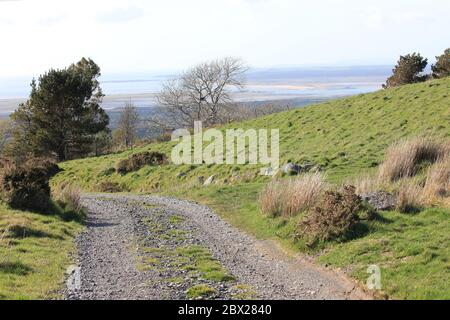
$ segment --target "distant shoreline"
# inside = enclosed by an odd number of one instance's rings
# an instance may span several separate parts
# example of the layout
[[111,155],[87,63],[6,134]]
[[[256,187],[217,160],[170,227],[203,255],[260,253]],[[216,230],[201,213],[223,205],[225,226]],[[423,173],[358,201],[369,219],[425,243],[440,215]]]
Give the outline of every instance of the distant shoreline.
[[[301,106],[315,101],[319,102],[325,100],[371,92],[381,89],[381,85],[389,74],[391,66],[353,66],[348,67],[306,67],[284,68],[252,69],[247,73],[247,83],[244,91],[234,93],[234,97],[238,102],[259,104],[264,102],[271,103],[275,101],[287,101]],[[101,79],[101,86],[105,95],[102,107],[109,110],[119,108],[130,101],[138,107],[153,107],[157,105],[156,98],[156,93],[160,91],[164,82],[173,77],[173,74],[144,74],[105,75]],[[15,110],[20,103],[26,101],[29,88],[29,80],[22,79],[0,79],[0,117],[5,118]]]

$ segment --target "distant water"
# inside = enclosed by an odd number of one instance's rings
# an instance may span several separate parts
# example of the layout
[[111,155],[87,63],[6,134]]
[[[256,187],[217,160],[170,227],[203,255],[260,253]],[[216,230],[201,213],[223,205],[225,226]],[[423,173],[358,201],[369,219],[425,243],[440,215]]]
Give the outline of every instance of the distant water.
[[[257,69],[250,70],[247,75],[247,84],[243,92],[234,92],[235,99],[245,102],[284,101],[292,101],[297,104],[303,100],[308,101],[320,100],[338,97],[347,96],[379,90],[382,84],[391,71],[391,66],[360,66],[356,67],[332,67],[314,68],[310,67]],[[103,107],[107,109],[111,109],[123,106],[126,102],[130,101],[139,107],[150,107],[156,105],[155,94],[161,89],[164,82],[176,76],[172,74],[141,73],[139,74],[107,74],[101,77],[101,86],[106,96],[104,100]],[[12,112],[20,101],[26,99],[30,89],[29,84],[32,80],[26,78],[4,79],[0,78],[0,113],[5,114]]]

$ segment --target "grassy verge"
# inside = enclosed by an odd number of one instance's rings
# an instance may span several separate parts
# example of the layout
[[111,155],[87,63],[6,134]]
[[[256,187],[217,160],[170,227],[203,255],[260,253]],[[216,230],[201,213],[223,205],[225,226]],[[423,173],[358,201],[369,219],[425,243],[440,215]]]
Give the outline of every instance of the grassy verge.
[[[448,245],[450,241],[450,214],[449,209],[427,209],[415,214],[403,214],[396,212],[381,212],[379,220],[370,222],[365,221],[361,222],[362,237],[343,243],[331,242],[324,245],[320,250],[308,253],[316,255],[318,262],[343,271],[364,285],[368,277],[367,270],[370,265],[380,266],[382,273],[382,289],[390,298],[399,299],[450,299],[450,290],[447,285],[450,274],[450,249]],[[305,249],[291,237],[298,218],[280,218],[272,219],[261,214],[257,204],[258,194],[263,185],[257,183],[228,187],[219,187],[199,188],[177,193],[176,196],[190,198],[210,206],[232,224],[260,239],[269,239],[281,242],[285,248],[294,253]]]
[[68,222],[63,220],[59,215],[43,215],[26,212],[11,210],[4,205],[0,204],[0,299],[10,299],[14,300],[25,299],[55,299],[60,298],[60,290],[64,280],[66,268],[71,264],[70,253],[74,252],[73,238],[81,229],[80,223],[75,221]]

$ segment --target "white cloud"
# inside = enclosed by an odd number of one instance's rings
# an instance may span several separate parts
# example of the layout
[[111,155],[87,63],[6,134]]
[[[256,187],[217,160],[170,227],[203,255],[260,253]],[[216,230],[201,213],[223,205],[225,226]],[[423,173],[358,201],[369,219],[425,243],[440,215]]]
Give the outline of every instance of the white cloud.
[[97,20],[101,22],[114,23],[128,22],[133,20],[138,19],[144,16],[144,9],[136,6],[130,6],[123,8],[116,8],[110,9],[104,12],[97,14]]
[[91,56],[107,72],[181,69],[200,61],[226,55],[240,56],[254,66],[264,66],[288,64],[331,64],[384,63],[395,62],[398,56],[411,50],[418,51],[429,57],[439,54],[449,44],[445,42],[450,25],[450,2],[446,0],[433,0],[433,7],[425,0],[368,0],[364,1],[348,0],[344,2],[331,0],[307,1],[303,0],[110,0],[24,0],[20,1],[0,1],[0,37],[3,41],[0,53],[0,76],[39,74],[51,67],[62,67],[84,56]]

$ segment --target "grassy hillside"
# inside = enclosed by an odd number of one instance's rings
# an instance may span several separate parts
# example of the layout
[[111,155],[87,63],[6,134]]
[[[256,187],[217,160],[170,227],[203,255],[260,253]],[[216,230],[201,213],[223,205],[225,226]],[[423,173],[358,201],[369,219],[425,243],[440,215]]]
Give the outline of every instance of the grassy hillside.
[[[381,161],[388,145],[401,138],[421,133],[431,133],[444,136],[450,136],[450,79],[446,79],[402,87],[330,102],[231,125],[223,128],[280,128],[280,148],[281,164],[290,161],[299,163],[310,162],[321,165],[326,171],[330,179],[335,181],[377,166]],[[62,164],[65,172],[56,178],[55,182],[70,179],[89,191],[95,191],[98,183],[106,179],[125,184],[132,191],[151,192],[180,186],[195,183],[197,177],[216,174],[221,178],[229,178],[233,171],[247,172],[252,176],[259,172],[258,168],[250,165],[242,166],[181,166],[170,165],[159,168],[146,168],[123,177],[113,173],[112,169],[120,159],[127,158],[130,154],[149,150],[165,152],[169,156],[173,143],[163,143],[150,145],[126,152],[97,158],[83,159]],[[188,173],[181,180],[176,177],[179,172]]]
[[52,299],[60,297],[60,290],[64,282],[66,269],[71,263],[69,253],[74,252],[73,238],[81,228],[80,223],[63,221],[58,215],[44,215],[27,212],[12,210],[0,203],[0,300],[7,299]]
[[[442,79],[334,101],[231,125],[222,128],[238,128],[249,129],[272,128],[280,129],[280,155],[282,164],[292,161],[298,163],[310,162],[322,166],[329,181],[338,183],[357,175],[374,170],[381,162],[387,147],[401,138],[423,134],[450,137],[450,79]],[[228,221],[261,239],[275,239],[294,251],[300,249],[290,236],[298,220],[281,218],[271,219],[261,214],[257,203],[259,192],[269,178],[258,176],[260,167],[251,165],[187,166],[166,165],[159,167],[147,167],[121,177],[113,171],[119,160],[127,158],[131,154],[149,150],[163,152],[170,156],[173,143],[151,144],[133,151],[100,157],[67,162],[62,164],[65,171],[53,179],[53,184],[70,181],[76,183],[88,191],[99,191],[99,184],[106,181],[122,184],[124,191],[151,193],[159,192],[198,200],[212,206]],[[389,296],[399,298],[450,298],[450,291],[445,284],[449,276],[449,245],[439,247],[438,243],[449,243],[448,233],[450,222],[448,209],[429,209],[408,217],[396,212],[383,212],[384,222],[367,222],[362,226],[365,231],[360,238],[344,243],[330,243],[318,253],[318,260],[333,267],[340,268],[363,283],[367,278],[366,270],[370,264],[379,264],[383,271],[383,289]],[[209,187],[202,186],[197,179],[202,176],[206,178],[214,174],[218,176],[218,183]],[[232,176],[240,175],[240,180],[233,182]],[[180,172],[186,173],[181,177],[177,177]]]

